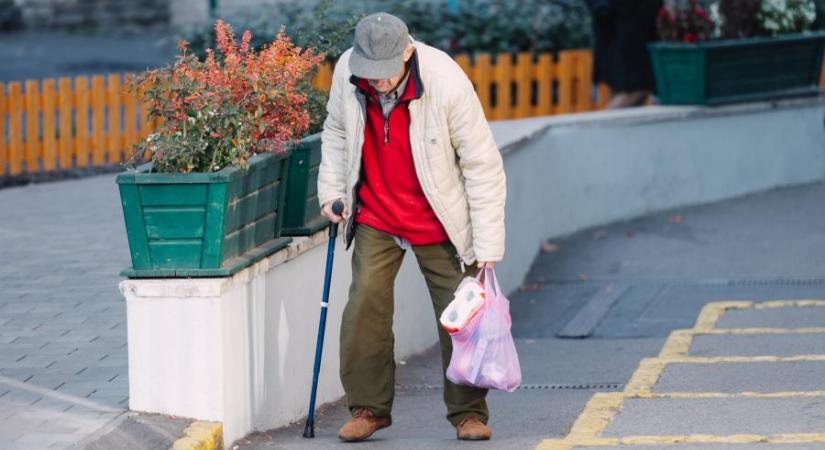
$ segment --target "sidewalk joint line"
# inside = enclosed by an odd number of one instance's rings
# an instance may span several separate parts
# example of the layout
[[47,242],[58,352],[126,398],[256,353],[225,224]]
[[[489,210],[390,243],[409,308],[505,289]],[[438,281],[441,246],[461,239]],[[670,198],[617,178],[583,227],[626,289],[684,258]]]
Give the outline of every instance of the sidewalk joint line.
[[0,383],[10,387],[27,391],[47,397],[91,409],[97,412],[112,413],[123,413],[123,410],[112,408],[103,404],[79,397],[45,388],[28,383],[21,382],[17,380],[0,375]]

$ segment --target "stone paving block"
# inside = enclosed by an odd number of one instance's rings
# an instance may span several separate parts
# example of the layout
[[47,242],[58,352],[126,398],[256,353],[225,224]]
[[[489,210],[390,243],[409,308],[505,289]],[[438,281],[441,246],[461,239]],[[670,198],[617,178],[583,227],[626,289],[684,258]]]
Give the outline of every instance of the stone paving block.
[[[29,379],[33,377],[35,373],[34,369],[28,368],[0,368],[0,376],[10,378],[14,380],[24,382]],[[0,378],[0,384],[2,384],[2,378]]]
[[825,334],[796,333],[776,334],[727,335],[699,335],[694,336],[688,355],[693,356],[783,356],[825,354]]
[[654,388],[654,392],[743,392],[825,391],[825,361],[796,361],[792,362],[759,362],[737,363],[695,364],[668,364]]
[[32,369],[46,368],[51,364],[55,362],[56,360],[54,356],[46,355],[26,355],[26,356],[11,363],[3,364],[3,368],[34,368]]
[[57,388],[56,390],[63,393],[80,397],[87,397],[96,390],[100,383],[91,381],[84,381],[80,382],[67,382]]
[[78,442],[82,437],[73,432],[63,433],[52,432],[51,430],[44,430],[44,433],[28,434],[14,441],[15,445],[19,445],[23,448],[37,449],[40,450],[51,448],[51,445],[56,442]]
[[825,307],[798,307],[751,309],[735,309],[726,311],[722,316],[716,326],[718,328],[793,328],[825,327]]
[[750,434],[767,435],[785,433],[822,433],[825,420],[825,398],[798,397],[794,398],[739,398],[685,399],[660,398],[654,399],[627,399],[618,413],[609,424],[603,435],[609,437],[643,435],[681,435],[700,434],[719,435]]

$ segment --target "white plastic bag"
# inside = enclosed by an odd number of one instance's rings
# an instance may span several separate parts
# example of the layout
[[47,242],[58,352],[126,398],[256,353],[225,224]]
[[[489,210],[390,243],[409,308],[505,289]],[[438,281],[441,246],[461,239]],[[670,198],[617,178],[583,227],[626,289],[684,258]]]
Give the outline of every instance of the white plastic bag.
[[494,270],[484,269],[484,277],[485,299],[478,313],[461,329],[451,334],[453,349],[451,360],[446,373],[447,378],[454,383],[511,392],[515,390],[521,382],[520,365],[511,332],[511,318],[509,312],[509,302],[500,289]]

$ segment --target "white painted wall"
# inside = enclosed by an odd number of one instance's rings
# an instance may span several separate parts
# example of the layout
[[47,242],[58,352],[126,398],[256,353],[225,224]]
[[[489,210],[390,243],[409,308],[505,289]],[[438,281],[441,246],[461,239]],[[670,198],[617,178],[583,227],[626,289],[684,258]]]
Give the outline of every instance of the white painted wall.
[[[130,409],[222,421],[226,445],[254,430],[265,430],[299,419],[307,413],[326,257],[325,232],[312,238],[317,245],[287,262],[281,262],[283,254],[276,255],[228,279],[152,280],[126,280],[120,284],[127,301],[130,381]],[[429,296],[413,255],[408,253],[397,279],[395,310],[396,359],[401,359],[424,350],[436,341],[436,325]],[[317,405],[339,398],[344,394],[338,376],[338,338],[342,313],[351,277],[350,252],[345,252],[339,240],[335,261]]]
[[[503,152],[508,181],[506,260],[496,269],[504,288],[509,292],[520,284],[544,239],[665,209],[720,200],[770,188],[825,179],[825,136],[821,103],[807,100],[774,104],[758,104],[714,109],[696,108],[649,108],[631,111],[586,114],[495,123],[494,132]],[[274,428],[306,415],[326,254],[325,233],[319,233],[227,279],[179,280],[126,280],[120,284],[127,301],[131,409],[222,421],[227,445],[251,431]],[[426,288],[413,257],[409,254],[397,279],[395,311],[396,359],[422,351],[436,342],[436,325]],[[338,377],[338,332],[350,278],[350,253],[339,246],[335,259],[330,310],[319,391],[319,404],[339,398],[343,393]]]

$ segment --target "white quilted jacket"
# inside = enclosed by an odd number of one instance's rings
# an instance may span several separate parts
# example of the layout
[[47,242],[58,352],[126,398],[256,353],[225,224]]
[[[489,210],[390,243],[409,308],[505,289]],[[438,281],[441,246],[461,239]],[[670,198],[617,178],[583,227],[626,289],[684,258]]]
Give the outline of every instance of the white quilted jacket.
[[[462,70],[448,54],[422,43],[415,42],[421,79],[424,88],[422,97],[410,102],[410,137],[415,169],[424,193],[463,261],[468,264],[478,261],[499,261],[504,257],[505,241],[504,209],[506,194],[506,185],[502,159],[471,83]],[[351,75],[348,66],[351,49],[341,56],[335,68],[322,138],[322,157],[318,182],[318,196],[321,205],[339,198],[344,198],[351,211],[356,187],[360,175],[366,111],[363,96],[349,80]]]

